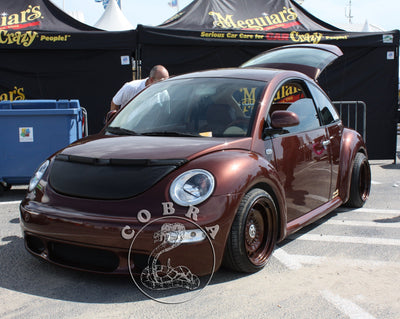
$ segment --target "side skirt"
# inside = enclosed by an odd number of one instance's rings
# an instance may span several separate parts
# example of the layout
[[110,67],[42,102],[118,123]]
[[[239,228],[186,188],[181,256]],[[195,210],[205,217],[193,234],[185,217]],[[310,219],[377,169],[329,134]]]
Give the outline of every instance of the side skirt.
[[286,232],[286,237],[304,227],[310,224],[324,216],[328,214],[343,204],[342,200],[338,196],[330,201],[323,205],[298,218],[291,221],[287,223]]

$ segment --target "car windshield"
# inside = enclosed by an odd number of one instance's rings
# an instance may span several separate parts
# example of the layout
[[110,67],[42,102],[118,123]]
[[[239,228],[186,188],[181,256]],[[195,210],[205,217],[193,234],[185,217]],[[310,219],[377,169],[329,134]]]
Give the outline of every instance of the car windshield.
[[157,83],[150,86],[126,105],[106,129],[106,134],[123,135],[145,135],[215,137],[241,137],[250,135],[253,121],[260,98],[267,82],[260,81],[226,78],[192,78],[190,79],[173,79]]

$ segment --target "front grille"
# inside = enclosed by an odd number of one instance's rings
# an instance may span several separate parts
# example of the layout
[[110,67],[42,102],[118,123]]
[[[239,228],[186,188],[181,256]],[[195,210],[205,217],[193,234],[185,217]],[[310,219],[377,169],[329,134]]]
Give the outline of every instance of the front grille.
[[122,199],[132,197],[144,192],[168,174],[186,162],[181,159],[159,160],[149,160],[103,159],[99,159],[65,155],[58,155],[53,164],[50,172],[49,181],[54,190],[62,194],[77,197],[96,199]]
[[119,259],[117,255],[112,252],[105,250],[93,248],[78,246],[56,242],[48,242],[49,259],[52,261],[63,265],[92,271],[107,272],[112,272],[116,270],[119,264]]

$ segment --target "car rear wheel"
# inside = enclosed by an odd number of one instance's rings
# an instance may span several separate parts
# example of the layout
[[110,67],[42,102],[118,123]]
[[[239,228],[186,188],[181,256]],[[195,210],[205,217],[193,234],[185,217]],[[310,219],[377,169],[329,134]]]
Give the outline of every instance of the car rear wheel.
[[370,192],[371,180],[371,175],[370,166],[367,157],[362,153],[357,153],[355,158],[351,177],[350,194],[349,200],[346,202],[345,206],[354,208],[358,208],[362,207],[365,203],[368,197]]
[[227,242],[223,261],[225,266],[236,271],[251,273],[255,272],[263,268],[267,262],[274,249],[278,234],[277,211],[276,207],[272,198],[268,193],[260,189],[254,189],[245,195],[241,202],[233,223]]

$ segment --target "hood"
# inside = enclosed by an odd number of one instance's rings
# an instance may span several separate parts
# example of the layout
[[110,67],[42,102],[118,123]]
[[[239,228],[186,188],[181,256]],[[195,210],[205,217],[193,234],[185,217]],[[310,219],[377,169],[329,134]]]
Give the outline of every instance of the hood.
[[123,136],[98,136],[79,141],[66,148],[56,155],[49,173],[49,184],[57,192],[66,196],[93,199],[112,200],[130,198],[146,191],[170,173],[190,160],[202,155],[215,151],[234,148],[249,149],[251,138],[226,140],[222,139],[168,137]]
[[146,159],[153,160],[176,159],[183,159],[190,160],[209,152],[217,151],[227,149],[249,149],[251,144],[251,138],[236,139],[218,138],[193,138],[189,137],[135,136],[96,136],[76,142],[64,149],[60,154],[99,159]]

